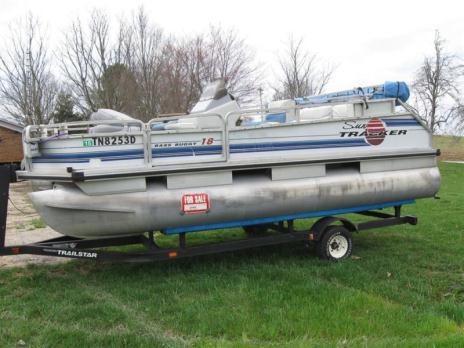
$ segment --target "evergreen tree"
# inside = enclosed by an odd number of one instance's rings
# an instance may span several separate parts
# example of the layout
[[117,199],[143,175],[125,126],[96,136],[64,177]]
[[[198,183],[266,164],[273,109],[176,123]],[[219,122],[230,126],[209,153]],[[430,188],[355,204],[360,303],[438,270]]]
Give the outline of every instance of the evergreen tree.
[[84,119],[83,115],[75,111],[75,103],[73,98],[71,94],[62,91],[57,95],[55,108],[52,114],[53,122],[58,123],[80,121]]

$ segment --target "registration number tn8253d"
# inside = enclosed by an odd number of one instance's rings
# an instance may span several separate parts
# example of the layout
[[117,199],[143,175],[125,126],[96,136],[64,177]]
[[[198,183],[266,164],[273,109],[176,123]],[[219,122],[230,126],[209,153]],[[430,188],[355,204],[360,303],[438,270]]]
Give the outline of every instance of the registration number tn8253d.
[[136,136],[122,135],[120,136],[112,136],[94,137],[83,140],[83,147],[101,146],[124,145],[130,144],[134,144],[136,141]]

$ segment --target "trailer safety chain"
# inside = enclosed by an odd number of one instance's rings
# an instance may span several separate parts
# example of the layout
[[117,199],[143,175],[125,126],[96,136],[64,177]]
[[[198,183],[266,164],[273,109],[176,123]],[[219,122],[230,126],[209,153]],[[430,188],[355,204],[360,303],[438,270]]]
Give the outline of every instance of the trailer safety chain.
[[13,207],[21,213],[26,216],[29,216],[38,215],[34,212],[26,212],[16,206],[14,202],[12,201],[11,197],[8,197],[9,202],[11,203]]

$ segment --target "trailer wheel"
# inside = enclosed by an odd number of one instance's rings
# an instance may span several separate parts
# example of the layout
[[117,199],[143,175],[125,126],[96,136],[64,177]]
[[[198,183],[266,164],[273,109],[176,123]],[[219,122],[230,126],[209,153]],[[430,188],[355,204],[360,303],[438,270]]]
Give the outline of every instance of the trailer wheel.
[[351,254],[353,245],[351,232],[343,226],[328,226],[325,230],[321,239],[317,243],[316,247],[319,258],[326,260],[336,261],[341,260],[348,258]]

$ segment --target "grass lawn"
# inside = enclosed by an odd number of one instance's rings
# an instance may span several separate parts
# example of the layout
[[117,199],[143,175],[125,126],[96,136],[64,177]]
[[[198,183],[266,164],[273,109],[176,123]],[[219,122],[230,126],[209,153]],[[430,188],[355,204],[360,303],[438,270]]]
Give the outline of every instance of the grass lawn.
[[437,148],[441,150],[441,154],[440,159],[442,160],[459,161],[464,161],[464,137],[452,136],[433,136],[433,144],[434,148]]
[[[351,346],[464,347],[464,164],[441,164],[443,183],[439,200],[427,199],[405,208],[406,213],[419,215],[419,226],[399,226],[364,232],[354,237],[356,257],[341,263],[322,262],[300,244],[279,246],[163,263],[117,264],[78,261],[52,266],[30,266],[26,268],[0,270],[0,347],[14,347],[24,342],[27,347],[105,347],[214,346],[237,347],[246,346],[299,347]],[[220,239],[221,233],[200,234],[188,237],[195,240]],[[243,236],[238,229],[229,233],[235,237]]]

